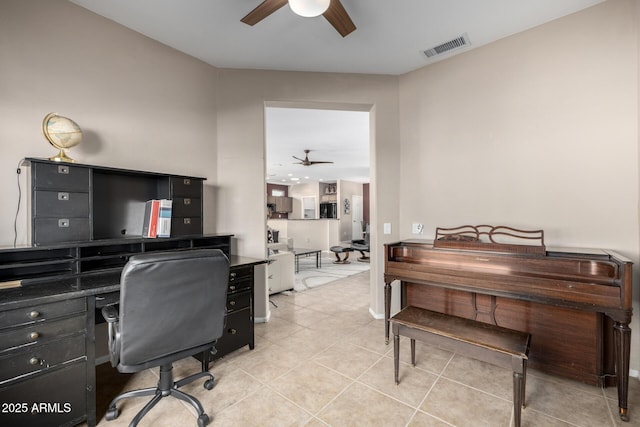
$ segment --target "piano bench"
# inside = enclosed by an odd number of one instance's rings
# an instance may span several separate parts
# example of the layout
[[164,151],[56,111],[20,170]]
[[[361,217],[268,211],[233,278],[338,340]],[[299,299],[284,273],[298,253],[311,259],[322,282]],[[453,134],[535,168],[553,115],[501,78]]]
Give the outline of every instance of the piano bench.
[[521,409],[525,404],[526,371],[530,340],[530,334],[472,320],[414,307],[409,305],[390,319],[394,337],[394,356],[395,382],[399,385],[399,346],[400,336],[405,336],[411,339],[411,362],[415,367],[415,340],[417,339],[428,344],[435,345],[468,357],[513,370],[513,393],[515,426],[520,427]]

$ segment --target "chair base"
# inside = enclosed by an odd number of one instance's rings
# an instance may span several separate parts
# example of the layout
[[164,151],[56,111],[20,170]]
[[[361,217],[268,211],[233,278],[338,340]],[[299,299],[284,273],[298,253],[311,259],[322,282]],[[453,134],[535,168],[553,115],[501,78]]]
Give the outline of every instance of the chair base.
[[361,255],[358,259],[359,262],[364,262],[369,263],[370,261],[370,257],[364,253],[365,252],[360,251]]
[[140,421],[162,398],[171,396],[189,403],[196,409],[198,416],[197,423],[199,427],[203,427],[207,425],[210,420],[199,401],[195,398],[177,389],[184,385],[192,382],[200,378],[207,378],[203,386],[208,390],[212,390],[214,383],[214,376],[210,373],[206,371],[200,372],[175,382],[173,381],[172,364],[160,366],[160,377],[157,386],[144,389],[135,390],[126,392],[114,398],[109,405],[105,418],[109,421],[117,418],[119,414],[116,404],[121,400],[133,397],[154,396],[151,400],[138,412],[129,425],[129,427],[135,427]]

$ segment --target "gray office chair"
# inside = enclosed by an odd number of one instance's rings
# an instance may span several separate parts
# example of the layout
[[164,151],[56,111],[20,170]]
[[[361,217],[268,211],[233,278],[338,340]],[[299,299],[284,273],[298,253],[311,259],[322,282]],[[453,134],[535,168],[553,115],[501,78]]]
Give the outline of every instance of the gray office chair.
[[162,397],[173,396],[189,403],[197,409],[199,427],[206,426],[210,421],[199,400],[177,389],[199,378],[207,378],[203,386],[209,390],[213,388],[214,376],[204,370],[174,383],[172,371],[172,362],[197,354],[214,351],[216,340],[222,335],[226,316],[226,298],[229,276],[229,260],[218,248],[159,253],[148,253],[132,256],[122,271],[119,312],[113,305],[103,308],[102,313],[108,323],[111,364],[122,373],[131,373],[160,366],[160,377],[156,387],[126,392],[113,399],[108,407],[106,419],[112,420],[118,417],[117,402],[128,397],[154,396],[138,413],[130,423],[130,427],[136,426],[141,419]]

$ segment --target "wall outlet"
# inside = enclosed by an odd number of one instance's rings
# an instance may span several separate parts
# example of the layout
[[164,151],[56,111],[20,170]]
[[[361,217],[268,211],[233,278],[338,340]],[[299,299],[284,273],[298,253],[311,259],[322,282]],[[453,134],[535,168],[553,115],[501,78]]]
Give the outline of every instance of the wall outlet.
[[412,228],[412,233],[415,234],[423,234],[424,228],[423,224],[419,223],[413,223]]
[[384,223],[383,228],[383,232],[386,236],[387,235],[391,234],[391,223]]

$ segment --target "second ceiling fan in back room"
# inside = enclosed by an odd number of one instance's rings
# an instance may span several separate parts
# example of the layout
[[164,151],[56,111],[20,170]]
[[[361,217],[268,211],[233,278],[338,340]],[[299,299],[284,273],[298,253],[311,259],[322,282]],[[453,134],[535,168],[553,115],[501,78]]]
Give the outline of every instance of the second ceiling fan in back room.
[[317,16],[322,14],[327,21],[344,37],[351,33],[356,29],[355,25],[339,0],[265,0],[240,20],[242,22],[252,26],[261,21],[288,3],[295,13],[302,16]]
[[317,164],[331,164],[335,162],[329,161],[310,161],[308,157],[308,155],[311,150],[305,149],[307,150],[304,150],[305,154],[305,158],[303,159],[300,158],[295,156],[291,156],[295,159],[301,161],[296,163],[296,164],[300,164],[304,166],[311,166]]

